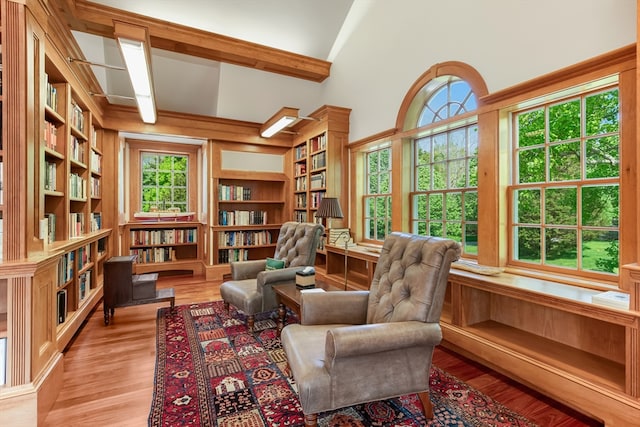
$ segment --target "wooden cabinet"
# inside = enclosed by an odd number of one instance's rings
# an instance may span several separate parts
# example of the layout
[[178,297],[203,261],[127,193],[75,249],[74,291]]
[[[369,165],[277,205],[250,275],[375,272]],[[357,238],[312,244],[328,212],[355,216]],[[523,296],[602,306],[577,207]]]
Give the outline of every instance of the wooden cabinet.
[[[347,161],[346,147],[348,142],[349,123],[350,109],[332,106],[324,106],[309,115],[313,120],[301,122],[293,128],[299,134],[295,137],[292,150],[291,175],[293,179],[292,203],[294,220],[301,222],[316,222],[315,213],[321,201],[325,196],[336,197],[340,202],[344,216],[342,220],[333,220],[332,227],[344,227],[348,223],[349,205],[346,161]],[[322,274],[327,267],[327,254],[322,244],[316,255],[316,269]]]
[[136,256],[136,262],[134,266],[134,274],[165,271],[190,271],[195,274],[202,274],[204,270],[202,248],[203,240],[201,223],[195,222],[152,222],[144,223],[130,223],[124,226],[123,247],[121,253]]
[[[340,287],[346,290],[368,290],[371,284],[379,256],[380,254],[371,249],[361,246],[352,247],[345,249],[344,247],[329,245],[325,245],[324,249],[326,261],[325,269],[319,273],[321,278],[329,284]],[[345,270],[347,273],[345,282]]]

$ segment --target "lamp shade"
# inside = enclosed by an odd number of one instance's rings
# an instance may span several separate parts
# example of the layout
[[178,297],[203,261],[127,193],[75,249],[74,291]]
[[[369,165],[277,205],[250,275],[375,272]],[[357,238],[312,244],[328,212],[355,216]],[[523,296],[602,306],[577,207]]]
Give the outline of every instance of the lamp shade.
[[341,209],[340,203],[338,199],[334,197],[324,197],[321,201],[317,211],[315,215],[318,218],[343,218],[343,213]]

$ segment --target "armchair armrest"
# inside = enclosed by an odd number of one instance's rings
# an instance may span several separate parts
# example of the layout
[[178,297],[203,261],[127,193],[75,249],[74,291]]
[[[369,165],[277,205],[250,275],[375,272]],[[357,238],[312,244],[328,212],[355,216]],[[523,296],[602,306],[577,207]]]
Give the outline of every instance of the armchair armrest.
[[306,325],[339,324],[351,324],[360,325],[366,322],[367,311],[369,295],[368,291],[339,291],[334,292],[304,293],[301,296],[301,324]]
[[285,283],[295,282],[295,277],[297,272],[303,270],[306,266],[296,266],[294,267],[289,267],[280,269],[272,270],[268,270],[260,271],[257,275],[257,282],[258,286],[271,285],[275,285]]
[[238,261],[230,263],[232,279],[235,280],[242,280],[247,279],[256,278],[259,272],[265,270],[266,266],[266,260],[261,260]]
[[327,331],[325,347],[326,363],[331,365],[335,359],[365,355],[406,348],[428,346],[432,347],[440,343],[442,339],[442,333],[439,323],[427,323],[416,321],[407,321],[403,322],[396,322],[337,327]]

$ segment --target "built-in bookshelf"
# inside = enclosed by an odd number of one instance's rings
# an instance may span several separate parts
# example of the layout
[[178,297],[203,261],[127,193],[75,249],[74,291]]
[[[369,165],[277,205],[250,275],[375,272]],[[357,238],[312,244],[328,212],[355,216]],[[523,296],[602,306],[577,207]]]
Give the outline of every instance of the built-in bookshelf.
[[[346,160],[346,145],[348,141],[349,120],[350,110],[343,108],[331,106],[324,106],[309,115],[317,120],[301,122],[294,130],[299,134],[295,137],[292,152],[293,202],[293,220],[300,222],[318,222],[315,214],[323,198],[327,196],[338,198],[345,216],[345,220],[334,220],[334,224],[339,228],[347,223],[348,213],[346,177],[343,164]],[[316,270],[321,276],[326,269],[326,255],[322,241],[316,255]]]
[[56,245],[56,249],[63,250],[57,265],[57,274],[55,294],[55,303],[57,343],[60,351],[64,349],[75,333],[79,325],[101,297],[104,282],[103,271],[103,265],[107,258],[108,239],[110,234],[108,230],[95,234],[80,241],[69,240]]
[[216,223],[213,228],[213,244],[214,262],[219,265],[237,261],[256,259],[262,259],[273,255],[280,228],[285,216],[284,208],[285,204],[285,189],[286,181],[285,177],[263,176],[256,174],[254,179],[228,179],[222,178],[216,179],[214,195],[216,202],[218,215]]
[[203,273],[202,249],[202,231],[201,224],[197,222],[142,222],[138,223],[130,223],[125,226],[125,235],[123,253],[137,256],[133,268],[135,274],[142,274],[151,272],[187,270],[197,273]]

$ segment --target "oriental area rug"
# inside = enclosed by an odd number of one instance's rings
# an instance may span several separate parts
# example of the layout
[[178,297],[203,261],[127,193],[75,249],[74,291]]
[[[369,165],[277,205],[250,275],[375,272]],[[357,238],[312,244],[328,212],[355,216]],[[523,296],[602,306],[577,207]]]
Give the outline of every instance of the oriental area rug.
[[[275,311],[256,316],[254,335],[246,329],[244,314],[232,307],[229,313],[224,309],[222,300],[198,304],[177,306],[173,312],[167,307],[158,310],[155,385],[148,426],[237,427],[304,427],[303,413],[297,397],[295,382],[290,374],[284,351],[277,336]],[[434,366],[431,372],[431,398],[434,409],[434,418],[427,423],[421,413],[422,407],[416,395],[363,404],[319,414],[318,426],[381,427],[404,426],[535,426],[530,421]],[[294,315],[288,315],[288,322],[298,321]]]

